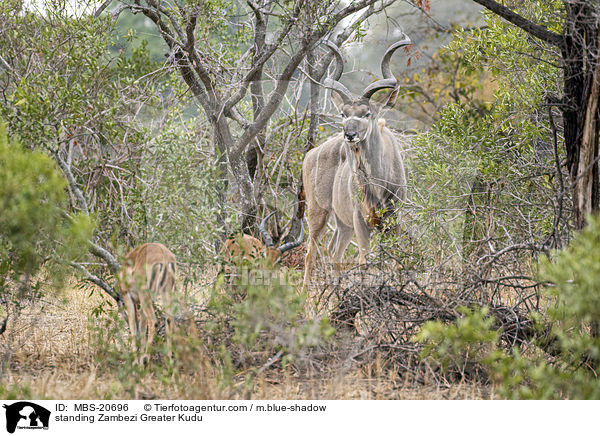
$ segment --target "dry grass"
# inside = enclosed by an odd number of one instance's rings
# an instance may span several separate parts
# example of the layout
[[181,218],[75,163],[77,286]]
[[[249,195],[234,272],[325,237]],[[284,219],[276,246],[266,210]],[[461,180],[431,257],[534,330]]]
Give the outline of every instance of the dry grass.
[[[98,353],[98,331],[93,325],[111,326],[115,324],[107,314],[91,319],[91,312],[106,300],[98,291],[93,293],[71,286],[60,295],[49,297],[28,307],[17,320],[12,319],[0,345],[0,357],[5,361],[0,373],[0,396],[9,396],[55,399],[163,398],[178,399],[453,399],[487,399],[495,397],[492,390],[473,384],[464,384],[441,386],[434,384],[417,385],[399,377],[397,372],[385,368],[377,362],[343,371],[339,370],[322,371],[314,376],[298,374],[272,367],[256,376],[251,385],[244,384],[244,374],[234,374],[229,385],[225,385],[218,380],[219,373],[211,361],[201,353],[202,347],[186,348],[185,342],[180,350],[181,371],[167,372],[158,363],[142,373],[134,374],[135,369],[126,360],[114,362],[114,357],[103,360]],[[112,343],[114,349],[120,349],[118,344],[127,339],[126,331],[122,328]]]

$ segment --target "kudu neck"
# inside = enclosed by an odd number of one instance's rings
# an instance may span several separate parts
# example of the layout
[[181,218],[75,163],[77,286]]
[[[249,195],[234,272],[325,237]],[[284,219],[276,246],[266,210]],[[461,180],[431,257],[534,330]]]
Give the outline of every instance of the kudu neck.
[[379,162],[383,155],[382,152],[382,138],[378,121],[375,116],[370,122],[369,131],[368,135],[359,144],[359,152],[357,157],[356,168],[358,171],[369,175],[379,167],[379,165],[372,165]]

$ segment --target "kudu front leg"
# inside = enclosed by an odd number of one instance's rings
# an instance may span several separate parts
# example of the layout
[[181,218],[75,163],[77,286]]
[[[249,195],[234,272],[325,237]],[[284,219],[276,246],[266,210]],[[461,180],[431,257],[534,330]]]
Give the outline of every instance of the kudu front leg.
[[368,253],[369,249],[370,235],[370,230],[362,215],[360,206],[358,204],[354,210],[353,219],[354,231],[356,235],[359,248],[359,265],[362,267],[366,267],[367,263],[366,257]]
[[336,223],[335,238],[330,245],[329,254],[331,260],[336,271],[341,272],[344,268],[342,262],[343,256],[352,237],[353,228],[345,225],[341,220],[336,217]]

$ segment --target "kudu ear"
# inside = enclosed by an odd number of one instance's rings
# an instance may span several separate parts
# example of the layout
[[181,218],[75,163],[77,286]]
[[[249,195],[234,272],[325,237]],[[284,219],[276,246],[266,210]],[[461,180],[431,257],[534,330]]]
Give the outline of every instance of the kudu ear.
[[390,90],[390,92],[380,92],[373,96],[368,100],[362,100],[368,102],[372,110],[375,114],[379,114],[385,109],[389,109],[394,107],[398,98],[399,94],[399,89],[395,88]]

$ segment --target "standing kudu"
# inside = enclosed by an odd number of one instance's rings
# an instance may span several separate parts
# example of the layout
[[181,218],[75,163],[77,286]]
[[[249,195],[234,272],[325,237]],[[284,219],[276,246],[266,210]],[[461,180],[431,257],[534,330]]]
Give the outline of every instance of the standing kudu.
[[166,313],[166,336],[169,353],[172,353],[171,340],[174,329],[173,302],[176,268],[176,260],[174,254],[161,243],[146,243],[132,250],[124,259],[123,265],[118,274],[118,287],[122,295],[126,310],[130,332],[136,339],[136,346],[141,353],[140,362],[145,363],[149,357],[149,350],[156,333],[156,304],[160,298],[163,309]]
[[359,248],[359,264],[365,265],[369,246],[370,230],[364,218],[375,208],[389,207],[394,200],[405,201],[407,191],[405,170],[398,142],[383,120],[378,119],[379,107],[369,100],[378,90],[396,88],[397,82],[390,70],[390,58],[398,48],[411,44],[410,39],[406,38],[389,47],[383,57],[381,67],[384,78],[367,86],[359,99],[355,99],[344,85],[339,82],[343,68],[342,57],[338,47],[328,41],[328,47],[334,52],[337,64],[332,78],[326,78],[323,84],[337,93],[343,102],[341,109],[343,131],[307,153],[303,163],[302,174],[306,198],[309,235],[308,247],[305,260],[304,288],[308,284],[315,257],[318,240],[332,212],[335,220],[335,230],[328,247],[328,253],[337,268],[353,234],[356,234]]

